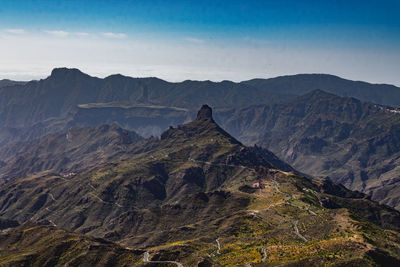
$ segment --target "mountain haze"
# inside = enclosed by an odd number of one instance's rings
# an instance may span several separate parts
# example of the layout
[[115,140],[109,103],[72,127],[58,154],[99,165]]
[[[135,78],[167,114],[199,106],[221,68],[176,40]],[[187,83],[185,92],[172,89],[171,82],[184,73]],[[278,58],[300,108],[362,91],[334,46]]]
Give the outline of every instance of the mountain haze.
[[399,87],[387,84],[375,84],[359,81],[354,81],[341,78],[337,76],[325,74],[297,74],[299,75],[283,76],[267,79],[254,79],[242,82],[242,83],[264,90],[277,90],[283,94],[296,95],[296,96],[303,95],[318,89],[340,96],[347,97],[354,97],[363,101],[386,105],[398,106],[400,103],[400,94]]
[[270,150],[300,171],[316,177],[328,178],[353,190],[357,190],[370,194],[374,199],[395,207],[399,205],[399,196],[397,192],[397,167],[400,157],[399,137],[400,121],[400,115],[396,111],[383,106],[362,102],[354,98],[343,98],[322,91],[317,90],[286,103],[267,106],[257,106],[236,110],[232,113],[228,111],[219,113],[219,120],[224,122],[223,126],[245,143],[251,144],[256,143]]
[[[171,83],[155,78],[132,78],[120,75],[113,75],[103,79],[89,76],[76,69],[59,68],[53,70],[48,78],[17,86],[0,88],[0,147],[5,146],[2,156],[17,147],[10,143],[30,141],[52,133],[66,132],[72,127],[96,127],[103,124],[115,124],[146,137],[159,136],[167,128],[192,120],[196,114],[196,108],[205,102],[215,105],[216,120],[245,144],[258,144],[269,149],[301,171],[314,177],[327,177],[352,189],[359,190],[372,195],[374,199],[395,207],[399,205],[396,164],[398,147],[397,140],[398,115],[393,108],[325,93],[320,88],[339,95],[353,96],[376,103],[395,104],[398,87],[350,81],[334,76],[319,74],[285,76],[269,79],[258,79],[237,83],[230,82],[190,81]],[[2,166],[8,159],[2,158]]]
[[22,85],[26,84],[26,82],[16,81],[9,80],[7,79],[2,79],[4,80],[0,80],[0,88],[9,86]]
[[0,170],[0,174],[3,179],[11,179],[33,173],[44,171],[53,171],[66,174],[87,169],[99,164],[106,162],[111,162],[119,157],[128,150],[134,150],[133,146],[143,138],[133,132],[122,129],[116,125],[102,125],[95,127],[88,127],[84,128],[72,127],[66,132],[46,135],[31,141],[13,143],[6,146],[0,151],[0,157],[2,160]]
[[[215,123],[209,106],[202,106],[194,121],[164,131],[160,139],[152,138],[135,143],[135,150],[125,149],[126,156],[111,162],[104,162],[68,176],[53,172],[44,171],[10,180],[3,184],[0,191],[0,216],[6,219],[18,220],[22,224],[28,221],[35,223],[49,222],[52,226],[23,226],[0,234],[0,245],[5,248],[4,253],[18,259],[24,259],[29,252],[39,260],[46,255],[45,233],[58,232],[47,241],[59,246],[60,255],[65,255],[75,240],[86,239],[89,244],[94,240],[86,235],[111,240],[108,246],[101,239],[95,247],[107,254],[111,251],[122,261],[126,261],[131,251],[132,265],[141,265],[145,261],[168,261],[174,264],[209,266],[273,264],[295,264],[299,265],[332,264],[374,265],[387,263],[398,264],[400,256],[400,213],[388,207],[377,204],[363,194],[351,191],[325,180],[310,180],[300,175],[270,152],[258,147],[246,147]],[[78,246],[70,255],[71,262],[79,262],[79,253],[86,253],[85,247]],[[54,265],[66,264],[62,257],[52,257]],[[0,258],[0,264],[11,263],[10,258]],[[21,243],[17,250],[8,249],[17,242]],[[71,243],[62,240],[68,235],[73,237]],[[78,233],[69,234],[56,228],[61,228]],[[59,149],[69,149],[68,145],[60,145]],[[32,243],[32,238],[43,241]],[[138,261],[138,254],[142,257],[143,262]],[[23,231],[30,235],[19,235]],[[95,263],[94,258],[87,261]]]
[[324,90],[338,95],[351,96],[357,97],[362,100],[374,102],[380,104],[396,105],[400,103],[400,91],[398,87],[387,85],[376,85],[360,82],[355,82],[328,75],[305,75],[285,76],[263,80],[259,79],[238,83],[227,81],[218,82],[204,81],[186,81],[178,83],[171,83],[155,78],[133,78],[120,75],[113,75],[102,79],[89,76],[76,69],[59,68],[53,70],[48,78],[38,81],[32,81],[22,85],[4,88],[0,89],[0,121],[4,127],[23,127],[54,117],[65,117],[75,110],[79,104],[98,103],[107,103],[117,105],[128,103],[132,105],[153,105],[193,109],[206,102],[215,107],[236,107],[281,102],[316,89]]

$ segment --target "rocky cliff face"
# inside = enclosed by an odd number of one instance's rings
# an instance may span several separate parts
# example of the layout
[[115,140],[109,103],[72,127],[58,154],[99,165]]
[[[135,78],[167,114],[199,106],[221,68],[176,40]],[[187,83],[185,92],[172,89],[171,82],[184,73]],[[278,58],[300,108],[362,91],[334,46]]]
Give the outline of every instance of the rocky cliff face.
[[396,183],[397,171],[397,165],[400,155],[399,139],[400,133],[400,116],[389,108],[369,103],[365,103],[353,98],[343,98],[317,90],[294,101],[287,103],[271,106],[260,106],[238,110],[233,113],[219,113],[219,120],[224,122],[224,127],[235,134],[238,138],[246,143],[256,143],[267,148],[300,171],[316,177],[324,177],[343,184],[349,188],[371,194],[374,199],[393,206],[399,205],[398,195],[392,186]]
[[[377,85],[346,80],[330,75],[302,75],[286,76],[269,79],[260,79],[237,83],[226,81],[217,83],[208,81],[186,81],[179,83],[171,83],[155,78],[133,78],[120,75],[112,75],[103,79],[92,77],[76,69],[58,68],[53,70],[50,76],[43,80],[24,83],[11,82],[12,87],[2,87],[1,84],[10,85],[9,81],[0,81],[0,132],[13,130],[23,131],[39,123],[45,124],[44,127],[58,131],[49,120],[60,119],[58,123],[72,119],[77,112],[82,112],[78,115],[80,126],[89,126],[93,118],[99,119],[106,113],[110,120],[116,112],[110,108],[120,109],[118,119],[125,122],[119,125],[138,131],[138,127],[133,127],[135,118],[153,118],[136,109],[125,110],[127,106],[137,105],[154,107],[146,112],[155,113],[154,106],[185,108],[193,112],[203,103],[208,103],[215,107],[238,108],[261,104],[270,104],[287,101],[316,89],[321,89],[342,96],[352,96],[363,100],[381,104],[396,105],[400,103],[400,91],[398,87],[387,85]],[[154,130],[146,129],[142,124],[143,132],[149,135],[153,133],[159,134],[165,127],[159,119],[161,129]],[[98,104],[95,110],[81,110],[79,105]],[[171,124],[179,124],[185,121],[167,120]],[[10,136],[4,137],[5,141],[16,140]],[[101,124],[114,122],[102,120]],[[20,138],[24,137],[22,132]]]
[[[147,137],[158,136],[170,126],[176,127],[195,118],[196,108],[205,102],[219,108],[215,112],[217,121],[242,142],[264,146],[301,171],[316,177],[328,177],[349,187],[372,195],[374,199],[395,207],[399,205],[398,175],[399,128],[398,113],[387,107],[365,103],[353,98],[333,96],[320,91],[309,92],[317,88],[343,96],[354,96],[362,100],[385,104],[398,104],[400,99],[397,87],[386,85],[376,85],[345,80],[331,75],[300,75],[254,80],[238,83],[225,81],[221,83],[188,81],[180,83],[171,83],[155,78],[136,79],[115,74],[104,79],[92,77],[76,69],[59,68],[54,70],[47,79],[25,83],[11,83],[3,80],[0,84],[13,86],[0,86],[0,148],[19,141],[31,141],[48,134],[68,131],[72,126],[83,127],[116,123],[122,127]],[[43,163],[36,171],[65,164],[61,162]],[[22,160],[19,169],[32,164]],[[0,166],[4,166],[8,159],[0,157]],[[35,161],[39,164],[40,160],[30,156],[30,160]]]

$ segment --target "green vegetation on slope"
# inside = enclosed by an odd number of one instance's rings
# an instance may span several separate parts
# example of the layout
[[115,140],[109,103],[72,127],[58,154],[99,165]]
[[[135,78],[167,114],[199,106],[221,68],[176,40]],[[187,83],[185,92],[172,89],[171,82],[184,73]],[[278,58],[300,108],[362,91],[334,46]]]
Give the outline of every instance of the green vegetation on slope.
[[140,265],[144,251],[136,250],[130,250],[105,240],[93,238],[83,235],[59,229],[55,227],[42,224],[37,224],[29,222],[12,229],[7,229],[0,233],[0,265],[13,267],[18,266],[35,266],[39,267],[48,266],[130,266]]
[[226,111],[218,113],[218,121],[224,121],[223,126],[246,144],[256,143],[268,149],[300,171],[316,178],[328,178],[353,190],[357,190],[371,195],[374,200],[398,208],[399,200],[398,180],[400,157],[399,137],[400,133],[400,114],[392,112],[386,107],[362,102],[353,98],[343,98],[318,90],[290,102],[271,106],[260,106],[237,110],[232,115],[232,111]]
[[[4,248],[1,260],[6,263],[33,261],[44,265],[49,259],[60,265],[66,263],[64,259],[74,263],[107,265],[97,255],[103,255],[113,263],[138,265],[162,263],[172,265],[194,266],[198,264],[211,266],[275,264],[319,265],[351,264],[361,266],[379,264],[398,263],[400,256],[400,214],[396,211],[368,200],[364,195],[323,180],[311,180],[294,173],[291,167],[281,162],[271,153],[256,147],[245,147],[217,125],[213,120],[211,109],[206,106],[201,109],[193,122],[165,131],[159,140],[154,138],[139,142],[125,151],[126,155],[112,162],[105,162],[71,175],[64,175],[54,172],[41,172],[5,182],[0,191],[0,216],[22,222],[30,221],[37,222],[47,221],[54,226],[30,226],[26,224],[4,232],[0,236]],[[85,262],[81,256],[89,253],[84,240],[97,243],[93,258],[87,257]],[[109,239],[110,243],[87,237],[86,235]],[[118,243],[130,250],[120,248],[114,243]],[[76,232],[67,232],[56,228],[68,229]]]

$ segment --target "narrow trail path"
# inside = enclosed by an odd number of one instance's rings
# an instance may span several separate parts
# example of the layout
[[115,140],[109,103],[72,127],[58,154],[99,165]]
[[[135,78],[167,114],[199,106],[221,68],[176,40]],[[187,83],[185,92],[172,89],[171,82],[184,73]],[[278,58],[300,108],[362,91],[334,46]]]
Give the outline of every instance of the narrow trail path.
[[149,259],[149,253],[147,250],[144,254],[143,258],[143,262],[146,263],[170,263],[175,264],[179,267],[185,267],[182,264],[176,261],[153,261]]
[[295,220],[294,222],[294,226],[295,234],[306,242],[308,241],[305,237],[300,234],[297,226],[298,222],[298,220]]
[[278,183],[275,179],[274,182],[274,187],[275,189],[278,193],[282,193],[278,187],[279,184]]
[[217,254],[220,254],[220,250],[221,248],[219,240],[219,238],[218,238],[215,240],[217,244]]
[[307,211],[312,215],[317,216],[317,214],[313,211],[308,208],[307,207]]
[[[279,187],[279,183],[277,182],[275,176],[273,180],[274,182],[274,187],[277,192],[283,194],[285,194],[290,197],[290,199],[284,202],[287,204],[302,210],[304,210],[304,209],[310,213],[311,215],[316,216],[318,215],[313,211],[308,208],[310,207],[304,208],[289,202],[290,201],[297,198],[294,195],[280,191]],[[320,201],[321,207],[322,205],[320,200],[318,197],[318,200]]]
[[53,194],[49,193],[47,193],[53,201],[56,201],[56,199],[55,199]]
[[248,166],[240,165],[227,164],[221,163],[214,163],[206,161],[195,160],[195,159],[190,158],[187,160],[197,163],[202,163],[208,165],[218,166],[229,167],[240,168],[247,169],[253,171],[255,171],[255,169],[247,167]]
[[318,215],[313,211],[308,208],[309,207],[304,208],[289,202],[287,202],[285,203],[291,206],[295,207],[302,210],[305,210],[311,214],[311,215],[316,216]]
[[321,199],[317,193],[316,191],[310,189],[304,188],[303,187],[303,191],[310,192],[317,198],[321,207],[324,208],[323,203]]
[[324,208],[323,203],[318,195],[315,194],[318,199],[319,203],[322,208]]
[[[295,199],[295,197],[291,194],[287,193],[283,193],[279,190],[278,185],[279,185],[274,176],[274,186],[277,192],[288,195],[291,199],[288,201],[286,201],[286,204],[290,205],[299,209],[304,210],[304,208],[289,202],[291,200]],[[298,224],[298,220],[295,220],[293,224],[294,228],[294,231],[296,235],[306,242],[309,241],[302,235],[301,235],[298,229],[297,224]],[[312,215],[316,216],[317,214],[308,208],[305,209]],[[264,257],[266,258],[265,249],[263,248]]]
[[262,250],[263,255],[262,262],[266,262],[265,261],[267,257],[266,251],[266,247],[263,247]]

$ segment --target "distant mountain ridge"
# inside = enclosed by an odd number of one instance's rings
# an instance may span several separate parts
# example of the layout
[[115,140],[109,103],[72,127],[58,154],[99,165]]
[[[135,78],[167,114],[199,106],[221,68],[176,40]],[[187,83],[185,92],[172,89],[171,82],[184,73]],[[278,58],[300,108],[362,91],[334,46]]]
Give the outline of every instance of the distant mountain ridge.
[[180,107],[195,110],[203,103],[208,103],[214,107],[240,107],[261,104],[269,104],[285,101],[313,90],[319,89],[343,96],[353,96],[365,101],[370,101],[380,104],[395,105],[400,104],[400,89],[394,86],[386,85],[376,85],[360,82],[349,81],[335,76],[319,74],[285,76],[263,80],[259,79],[236,83],[228,81],[217,82],[203,81],[186,81],[178,83],[171,83],[155,78],[133,78],[120,75],[112,75],[103,79],[92,77],[76,69],[59,68],[53,70],[48,78],[38,81],[32,81],[23,85],[0,89],[0,123],[5,127],[22,127],[54,117],[65,117],[76,110],[78,104],[122,102]]
[[274,89],[284,94],[298,95],[303,95],[314,90],[320,90],[344,97],[354,97],[363,101],[386,105],[400,106],[400,88],[389,84],[373,84],[361,81],[353,81],[336,76],[327,74],[296,74],[298,75],[283,76],[267,79],[254,79],[242,82],[260,89],[269,90]]
[[246,105],[246,103],[267,103],[273,99],[279,100],[285,97],[278,93],[271,94],[246,85],[229,82],[214,83],[209,81],[203,82],[187,81],[180,83],[171,83],[155,78],[132,78],[119,75],[113,75],[103,79],[95,78],[83,73],[76,69],[53,69],[51,76],[43,80],[30,82],[25,85],[11,89],[5,88],[0,89],[0,121],[4,126],[13,127],[19,127],[45,120],[52,117],[64,117],[76,109],[78,104],[94,103],[125,102],[140,104],[150,104],[188,108],[199,107],[202,103],[207,102],[214,106],[233,106]]
[[[371,102],[395,103],[400,88],[388,85],[377,85],[346,80],[332,75],[316,74],[304,74],[266,79],[256,79],[239,83],[224,81],[219,83],[207,81],[186,81],[179,83],[170,83],[157,78],[133,78],[120,75],[112,75],[103,79],[92,77],[76,69],[56,68],[47,79],[0,89],[0,147],[17,147],[10,143],[31,141],[48,134],[67,131],[72,127],[96,127],[103,124],[116,124],[145,137],[158,136],[170,126],[176,126],[195,118],[197,107],[204,103],[210,103],[215,108],[216,120],[241,141],[250,144],[257,143],[269,149],[301,171],[316,176],[328,177],[345,185],[350,188],[371,194],[376,199],[396,208],[400,202],[397,183],[397,160],[398,116],[386,106],[372,103],[368,104],[349,97],[340,98],[331,94],[354,96]],[[363,127],[368,127],[368,132],[359,131]],[[0,158],[3,166],[6,158]],[[374,119],[384,124],[373,123]],[[353,142],[358,145],[349,145]]]
[[355,98],[341,97],[320,90],[316,90],[294,100],[278,104],[266,106],[260,105],[231,111],[227,110],[217,113],[217,119],[222,122],[223,127],[232,133],[240,140],[248,144],[256,143],[268,149],[300,171],[316,177],[329,178],[353,190],[358,190],[372,195],[374,199],[400,209],[400,200],[398,179],[400,159],[400,114],[384,106],[363,102]]
[[26,84],[28,82],[19,81],[15,81],[7,79],[4,79],[0,80],[0,88],[9,86],[22,85]]

